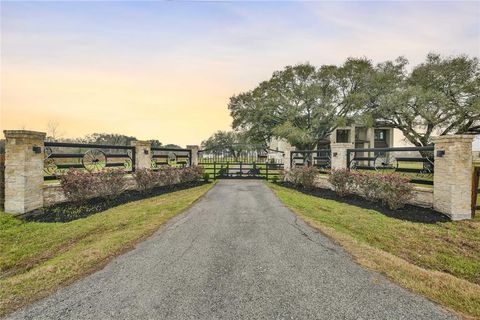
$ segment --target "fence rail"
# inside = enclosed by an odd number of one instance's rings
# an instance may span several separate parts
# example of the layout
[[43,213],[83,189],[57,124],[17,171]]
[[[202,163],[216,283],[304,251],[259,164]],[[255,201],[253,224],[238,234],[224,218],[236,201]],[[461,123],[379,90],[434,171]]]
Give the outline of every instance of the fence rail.
[[324,173],[328,173],[331,167],[331,149],[320,149],[318,150],[297,150],[291,151],[290,156],[290,167],[293,168],[297,166],[312,166],[317,167],[320,171]]
[[57,174],[60,174],[71,168],[87,170],[88,171],[98,171],[107,168],[124,168],[126,173],[135,171],[135,147],[131,146],[90,144],[74,143],[50,142],[44,142],[45,147],[44,154],[44,180],[53,180],[57,179]]
[[163,148],[159,147],[152,147],[151,150],[152,153],[151,168],[155,170],[159,169],[161,166],[168,165],[175,166],[179,166],[183,167],[191,165],[192,153],[190,149]]
[[347,150],[347,165],[349,169],[360,170],[371,170],[385,172],[394,172],[402,174],[409,178],[412,183],[428,185],[433,185],[434,163],[434,146],[412,147],[386,148],[355,148]]

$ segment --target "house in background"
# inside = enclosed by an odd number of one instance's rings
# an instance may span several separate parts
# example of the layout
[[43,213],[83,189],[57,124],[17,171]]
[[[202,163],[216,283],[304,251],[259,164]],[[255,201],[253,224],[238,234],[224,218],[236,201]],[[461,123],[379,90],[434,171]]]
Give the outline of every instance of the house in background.
[[[414,146],[407,141],[400,130],[385,126],[369,127],[354,124],[354,125],[336,128],[329,137],[329,139],[319,143],[316,149],[328,149],[330,143],[354,143],[355,148],[375,148],[398,147]],[[287,141],[283,139],[272,138],[269,144],[269,148],[274,150],[283,151],[289,146]]]
[[[317,150],[330,149],[330,143],[354,143],[354,148],[383,148],[414,147],[414,145],[408,141],[400,130],[395,128],[379,125],[372,127],[367,127],[363,125],[354,124],[349,126],[339,127],[334,130],[328,139],[318,144]],[[480,127],[476,127],[468,133],[476,135],[472,145],[475,157],[480,159]],[[281,151],[285,151],[289,146],[288,142],[284,139],[272,138],[269,144],[270,149]],[[395,153],[396,156],[413,157],[419,157],[419,151],[404,151]],[[268,158],[278,158],[280,155],[272,153]],[[362,152],[357,155],[364,155]]]

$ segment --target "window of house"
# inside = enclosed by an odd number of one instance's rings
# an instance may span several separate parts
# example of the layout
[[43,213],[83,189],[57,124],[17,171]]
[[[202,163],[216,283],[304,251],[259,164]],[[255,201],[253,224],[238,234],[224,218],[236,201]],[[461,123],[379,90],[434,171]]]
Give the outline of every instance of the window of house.
[[336,139],[337,143],[346,143],[350,142],[350,130],[348,129],[337,129],[336,134]]
[[386,139],[387,133],[386,135],[386,130],[375,130],[374,135],[375,133],[375,140],[378,141],[386,141]]
[[355,141],[366,141],[367,139],[367,129],[365,128],[355,128]]

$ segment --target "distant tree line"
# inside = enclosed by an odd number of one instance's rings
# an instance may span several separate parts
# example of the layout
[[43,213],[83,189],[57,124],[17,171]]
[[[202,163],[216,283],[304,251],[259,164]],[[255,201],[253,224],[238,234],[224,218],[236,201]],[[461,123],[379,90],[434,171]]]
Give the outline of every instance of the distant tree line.
[[[350,58],[340,65],[324,65],[316,67],[308,63],[285,67],[283,70],[274,72],[272,77],[251,90],[231,97],[228,107],[233,118],[233,129],[242,133],[242,139],[259,143],[267,143],[272,137],[283,138],[296,147],[309,149],[328,139],[329,135],[338,127],[356,123],[371,127],[379,124],[399,129],[408,141],[417,146],[430,145],[432,136],[439,135],[464,133],[480,125],[480,71],[478,58],[473,58],[463,55],[452,57],[442,57],[436,54],[429,54],[423,62],[409,70],[407,60],[402,57],[374,65],[368,58]],[[215,135],[210,140],[206,140],[203,144],[214,144]]]
[[[107,133],[93,133],[83,137],[75,138],[69,138],[55,137],[49,134],[47,136],[47,141],[55,141],[62,142],[79,143],[93,144],[106,145],[116,145],[120,146],[131,145],[131,142],[138,140],[136,137],[119,134]],[[152,147],[178,148],[179,150],[181,147],[175,144],[169,144],[163,145],[159,140],[155,139],[150,140]]]

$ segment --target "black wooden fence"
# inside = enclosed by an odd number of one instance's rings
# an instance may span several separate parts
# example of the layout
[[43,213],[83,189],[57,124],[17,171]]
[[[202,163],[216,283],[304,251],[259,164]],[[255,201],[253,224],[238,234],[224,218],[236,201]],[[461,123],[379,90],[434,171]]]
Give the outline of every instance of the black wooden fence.
[[135,147],[131,146],[105,145],[76,143],[50,142],[45,142],[44,161],[44,180],[53,180],[57,178],[57,175],[71,168],[87,170],[88,171],[98,171],[104,168],[122,168],[127,172],[131,172],[135,171]]
[[433,185],[434,163],[434,146],[414,147],[382,148],[355,148],[347,150],[347,164],[349,169],[358,170],[371,170],[383,172],[394,172],[402,174],[409,178],[413,183],[429,185]]
[[320,149],[318,150],[295,150],[290,153],[290,167],[293,168],[300,166],[312,166],[316,167],[323,173],[328,173],[331,168],[331,149]]
[[166,165],[175,166],[185,167],[191,165],[192,153],[191,149],[166,148],[158,147],[151,147],[152,155],[151,168],[156,170],[162,166]]

